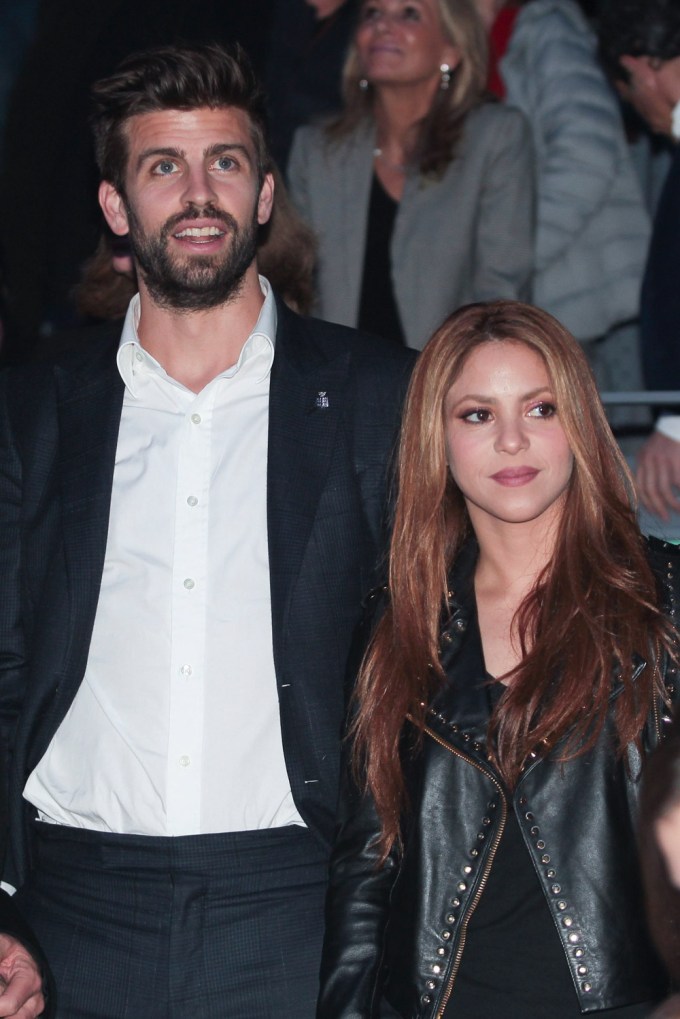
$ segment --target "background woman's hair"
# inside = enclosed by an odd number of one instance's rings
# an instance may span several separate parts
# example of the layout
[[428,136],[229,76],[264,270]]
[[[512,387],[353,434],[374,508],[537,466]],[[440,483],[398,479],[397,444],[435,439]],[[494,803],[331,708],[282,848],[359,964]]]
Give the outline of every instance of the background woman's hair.
[[[441,176],[455,156],[467,114],[488,97],[486,90],[488,58],[487,36],[473,0],[436,0],[445,34],[460,52],[460,62],[452,72],[449,89],[437,91],[429,113],[420,126],[412,155],[412,161],[423,175]],[[356,45],[351,44],[343,73],[344,108],[339,116],[328,125],[327,132],[329,141],[340,140],[353,132],[361,122],[371,118],[374,95],[370,85],[364,90],[360,89],[361,72]]]
[[656,667],[647,668],[632,684],[633,654],[654,655],[655,645],[671,646],[669,627],[657,606],[657,587],[633,513],[634,491],[630,473],[608,425],[585,354],[567,330],[545,311],[510,300],[465,306],[449,318],[436,333],[417,361],[406,402],[398,459],[398,490],[389,566],[389,604],[376,629],[359,674],[356,691],[358,710],[352,727],[355,769],[375,800],[382,823],[381,849],[385,854],[399,836],[399,822],[405,799],[400,750],[406,716],[410,716],[421,736],[428,699],[445,678],[439,663],[439,633],[448,612],[449,571],[472,529],[463,497],[451,478],[446,459],[444,401],[471,352],[484,343],[521,342],[538,353],[546,364],[561,423],[575,459],[551,561],[516,614],[522,659],[490,720],[489,744],[495,764],[510,787],[514,786],[530,753],[564,739],[559,758],[568,760],[593,746],[604,724],[610,698],[613,666],[618,665],[622,690],[616,701],[615,724],[621,754],[628,742],[638,740],[656,689],[661,689]]

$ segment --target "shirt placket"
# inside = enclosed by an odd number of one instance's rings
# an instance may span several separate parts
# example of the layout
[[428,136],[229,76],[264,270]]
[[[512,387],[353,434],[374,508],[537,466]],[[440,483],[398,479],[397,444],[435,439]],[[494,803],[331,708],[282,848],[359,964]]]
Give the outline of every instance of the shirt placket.
[[179,449],[175,509],[175,523],[172,595],[169,733],[167,771],[167,817],[169,834],[185,830],[201,831],[201,783],[204,712],[209,508],[211,466],[211,437],[216,386],[212,385],[191,402],[185,415]]

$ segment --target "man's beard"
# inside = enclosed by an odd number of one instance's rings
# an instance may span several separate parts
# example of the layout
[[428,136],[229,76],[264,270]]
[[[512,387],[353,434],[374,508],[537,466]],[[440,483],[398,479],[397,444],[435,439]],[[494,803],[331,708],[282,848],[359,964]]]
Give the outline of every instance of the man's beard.
[[[184,311],[206,310],[224,304],[238,296],[242,287],[245,273],[256,255],[258,223],[256,213],[242,230],[232,215],[209,204],[201,208],[191,204],[184,212],[168,219],[156,236],[145,233],[133,208],[126,203],[130,243],[140,274],[149,293],[158,306],[168,309]],[[178,226],[200,218],[223,222],[231,236],[231,243],[223,253],[216,255],[197,255],[175,258],[170,254],[169,239]]]

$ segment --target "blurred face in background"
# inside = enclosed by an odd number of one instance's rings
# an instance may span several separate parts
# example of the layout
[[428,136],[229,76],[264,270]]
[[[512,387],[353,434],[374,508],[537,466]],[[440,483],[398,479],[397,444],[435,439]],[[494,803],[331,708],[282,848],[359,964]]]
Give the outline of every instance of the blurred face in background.
[[490,31],[500,11],[506,4],[506,0],[475,0],[475,4],[487,31]]
[[442,24],[437,0],[366,0],[361,7],[355,41],[361,73],[373,86],[430,86],[438,89],[441,75],[440,68],[444,62],[452,69],[459,61],[458,51],[446,37]]

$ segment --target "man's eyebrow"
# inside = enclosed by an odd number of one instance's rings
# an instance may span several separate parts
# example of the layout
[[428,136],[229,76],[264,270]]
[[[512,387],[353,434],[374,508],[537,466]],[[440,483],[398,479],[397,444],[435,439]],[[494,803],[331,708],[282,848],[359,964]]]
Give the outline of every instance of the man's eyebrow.
[[246,145],[236,142],[224,143],[217,143],[207,148],[203,154],[207,157],[218,156],[233,151],[237,151],[243,154],[251,166],[253,161],[251,154]]

